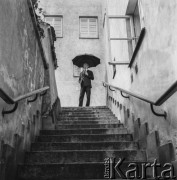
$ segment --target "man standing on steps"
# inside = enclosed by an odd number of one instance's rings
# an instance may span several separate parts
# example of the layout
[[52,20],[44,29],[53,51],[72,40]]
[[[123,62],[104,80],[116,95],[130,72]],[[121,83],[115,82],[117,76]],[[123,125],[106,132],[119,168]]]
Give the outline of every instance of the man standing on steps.
[[86,106],[89,106],[90,105],[90,101],[91,89],[92,88],[91,84],[91,80],[94,80],[94,76],[92,71],[88,70],[89,66],[87,63],[84,63],[83,67],[83,71],[80,73],[79,82],[81,85],[80,95],[79,100],[79,106],[83,106],[83,99],[86,91],[87,99]]

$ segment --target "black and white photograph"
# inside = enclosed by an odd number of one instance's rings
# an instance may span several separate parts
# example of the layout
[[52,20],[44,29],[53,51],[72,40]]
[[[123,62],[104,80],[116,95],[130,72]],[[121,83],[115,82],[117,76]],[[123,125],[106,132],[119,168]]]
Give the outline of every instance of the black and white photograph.
[[177,180],[177,34],[177,0],[0,0],[0,180],[78,180],[131,179],[136,180],[140,179],[155,180]]

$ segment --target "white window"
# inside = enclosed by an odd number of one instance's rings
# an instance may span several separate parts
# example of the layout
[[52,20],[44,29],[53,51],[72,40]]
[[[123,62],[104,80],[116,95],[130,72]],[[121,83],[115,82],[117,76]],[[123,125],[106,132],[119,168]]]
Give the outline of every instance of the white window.
[[46,22],[52,26],[54,27],[55,33],[57,38],[59,38],[63,37],[63,17],[61,16],[55,16],[49,15],[51,16],[45,16],[45,22]]
[[80,38],[98,38],[98,18],[90,17],[80,17]]
[[131,26],[130,24],[131,32],[131,36],[135,38],[134,41],[135,44],[137,44],[139,36],[140,36],[141,31],[142,27],[141,29],[142,24],[141,26],[140,13],[140,9],[139,5],[140,7],[139,2],[141,1],[136,0],[132,1],[130,0],[128,5],[126,14],[131,16],[132,18],[132,24],[130,21]]
[[131,42],[130,40],[128,43],[129,47],[129,52],[131,59],[129,67],[131,67],[134,61],[139,50],[145,35],[144,17],[144,15],[142,5],[142,1],[140,0],[129,0],[128,7],[127,5],[126,15],[129,15],[130,17],[130,18],[127,22],[127,33],[129,37],[133,38]]
[[79,66],[73,65],[73,76],[75,77],[79,77],[81,72],[82,68],[77,67]]
[[[112,60],[113,58],[111,57],[120,57],[121,52],[123,55],[121,56],[129,58],[129,61],[127,59],[125,65],[129,62],[129,67],[131,67],[137,55],[144,38],[146,30],[144,24],[144,17],[142,5],[142,1],[140,0],[129,0],[126,12],[126,14],[122,16],[123,15],[109,15],[108,18],[108,30],[110,42],[111,58]],[[111,51],[114,49],[112,48],[117,48],[118,46],[118,51]],[[113,52],[117,52],[113,54],[112,52]],[[127,49],[127,51],[124,50]]]

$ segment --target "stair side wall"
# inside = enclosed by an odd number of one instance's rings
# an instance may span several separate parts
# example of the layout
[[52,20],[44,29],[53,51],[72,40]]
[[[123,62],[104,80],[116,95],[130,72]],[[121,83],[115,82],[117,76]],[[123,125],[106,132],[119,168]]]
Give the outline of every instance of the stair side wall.
[[[44,86],[46,66],[47,63],[41,49],[42,45],[40,44],[40,40],[36,33],[36,27],[34,26],[33,15],[29,9],[30,0],[8,0],[0,2],[0,42],[1,40],[0,49],[0,87],[9,95],[14,98],[40,88]],[[31,142],[35,140],[35,136],[38,135],[42,125],[41,114],[42,101],[43,97],[39,97],[35,102],[27,104],[26,100],[20,101],[17,109],[14,113],[3,116],[0,114],[0,180],[10,180],[15,179],[15,176],[18,163],[23,163],[24,151],[30,150]],[[1,98],[0,100],[0,113],[4,109],[11,109],[14,105],[7,105]],[[29,98],[33,100],[33,97]]]
[[[162,0],[152,1],[154,0],[146,1],[139,0],[141,12],[141,16],[146,32],[143,41],[133,64],[131,68],[128,68],[127,65],[120,65],[116,66],[117,72],[115,77],[113,80],[113,67],[107,65],[107,78],[109,83],[119,87],[138,94],[145,97],[150,100],[155,101],[176,81],[177,73],[177,62],[176,60],[177,56],[176,52],[177,36],[174,30],[177,28],[176,23],[177,18],[176,13],[177,2],[173,0],[171,1]],[[121,96],[119,91],[113,92],[109,90],[109,94],[114,100],[119,102],[122,105],[118,107],[112,101],[109,106],[119,119],[124,123],[124,114],[123,110],[119,111],[121,106],[125,106],[129,111],[135,115],[135,119],[140,118],[143,123],[148,122],[150,132],[158,131],[160,135],[160,139],[161,145],[172,141],[175,147],[177,146],[177,123],[176,119],[177,115],[176,107],[177,101],[177,93],[173,94],[161,107],[155,107],[155,110],[160,113],[167,111],[167,118],[159,117],[155,116],[152,112],[149,104],[133,97],[126,99]],[[107,0],[107,9],[109,15],[125,15],[129,0],[124,0],[116,1]],[[124,48],[120,54],[117,49],[121,49],[123,45],[121,45],[122,41],[120,41],[119,46],[112,44],[112,59],[110,60],[110,55],[106,57],[111,61],[116,54],[116,61],[120,61],[131,60],[127,55],[128,50]],[[117,21],[116,26],[111,28],[117,33],[117,37],[123,37],[127,34],[121,23]],[[105,29],[105,37],[107,31]],[[107,46],[108,51],[109,51],[109,46]],[[117,26],[119,25],[119,32]]]

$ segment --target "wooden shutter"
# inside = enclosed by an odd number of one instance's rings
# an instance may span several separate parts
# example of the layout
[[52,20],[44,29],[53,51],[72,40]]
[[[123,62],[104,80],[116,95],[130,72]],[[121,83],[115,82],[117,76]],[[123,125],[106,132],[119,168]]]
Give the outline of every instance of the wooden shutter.
[[98,33],[97,22],[97,18],[89,18],[89,35],[90,37],[94,37],[97,38],[98,37]]
[[62,31],[62,17],[56,16],[52,16],[54,17],[47,17],[45,18],[46,22],[50,24],[50,25],[54,27],[56,35],[56,37],[62,37],[63,36]]
[[54,26],[56,35],[56,37],[62,37],[62,17],[55,17],[54,20],[55,18],[54,22]]
[[80,37],[88,37],[89,33],[89,29],[87,28],[89,28],[88,19],[89,18],[80,18]]
[[98,36],[97,18],[80,18],[80,37],[83,38],[97,38]]

